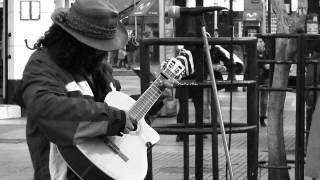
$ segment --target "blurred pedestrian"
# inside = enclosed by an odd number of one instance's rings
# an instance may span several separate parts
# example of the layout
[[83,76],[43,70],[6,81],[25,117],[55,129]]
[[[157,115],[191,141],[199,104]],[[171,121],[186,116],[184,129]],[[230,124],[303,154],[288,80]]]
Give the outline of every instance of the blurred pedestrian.
[[122,68],[122,67],[126,68],[128,64],[127,59],[127,55],[126,48],[124,47],[120,48],[118,51],[118,55],[117,66],[118,68]]
[[[232,74],[239,74],[243,71],[244,67],[244,63],[243,62],[237,55],[233,54],[233,63],[232,63],[230,58],[230,54],[226,49],[219,45],[215,45],[211,47],[210,52],[213,63],[214,71],[215,76],[216,80],[223,80],[223,76],[222,73],[226,72],[233,71]],[[210,116],[211,114],[211,105],[210,107],[211,102],[211,98],[210,94],[211,88],[207,88],[204,92],[204,121],[208,123],[211,118]],[[218,87],[218,91],[219,90],[223,89]],[[208,79],[210,79],[208,74]]]
[[129,40],[126,47],[127,53],[127,61],[128,65],[127,69],[132,69],[137,65],[135,59],[136,54],[135,56],[135,54],[138,47],[137,38],[135,33],[134,31],[130,33],[130,35]]
[[[267,125],[265,121],[267,117],[267,107],[269,96],[269,92],[267,91],[258,91],[260,92],[259,111],[259,121],[261,126],[264,127]],[[258,85],[261,87],[268,87],[270,82],[269,73],[270,69],[270,65],[269,64],[265,64],[259,63],[258,66]],[[265,43],[262,38],[258,38],[257,43],[257,58],[260,59],[264,59],[266,58],[266,54]]]
[[[234,59],[235,59],[233,63],[231,63],[230,58],[230,53],[220,45],[215,45],[210,48],[210,53],[212,58],[215,76],[216,80],[223,80],[222,72],[228,71],[232,68],[235,73],[240,73],[243,69],[243,63],[239,58],[234,55]],[[177,123],[182,123],[184,122],[183,118],[183,114],[186,113],[181,107],[183,98],[191,98],[194,103],[198,89],[199,88],[194,88],[177,88],[175,97],[179,99],[179,108],[177,116]],[[182,47],[178,48],[178,54],[177,58],[185,62],[189,66],[186,66],[187,76],[182,79],[184,80],[195,80],[194,67],[194,63],[192,53],[188,50]],[[204,122],[210,122],[211,109],[210,106],[211,98],[210,94],[211,89],[209,88],[204,89],[203,113]],[[182,141],[184,136],[178,135],[175,141]],[[205,73],[207,74],[207,69],[205,69]],[[218,90],[222,89],[218,87]]]
[[[187,49],[182,45],[178,45],[180,46],[177,46],[177,59],[181,61],[185,66],[186,67],[185,72],[186,70],[185,75],[182,79],[183,80],[191,80],[195,78],[193,57],[191,51]],[[184,101],[189,99],[190,98],[193,100],[197,91],[197,89],[190,87],[192,88],[177,88],[175,92],[175,98],[177,98],[179,102],[179,107],[177,115],[177,123],[184,123],[185,121],[184,117],[183,117],[185,113],[187,113],[183,107],[183,103],[185,103]],[[176,140],[178,142],[183,140],[183,136],[181,135],[177,135]]]

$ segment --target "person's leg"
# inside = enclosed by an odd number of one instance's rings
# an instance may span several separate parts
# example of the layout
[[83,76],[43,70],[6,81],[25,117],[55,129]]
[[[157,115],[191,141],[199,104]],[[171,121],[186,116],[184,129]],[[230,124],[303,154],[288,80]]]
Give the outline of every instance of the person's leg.
[[[211,97],[210,94],[209,90],[212,90],[208,88],[204,88],[206,89],[203,89],[203,97],[200,96],[199,89],[193,89],[192,98],[195,110],[195,112],[200,112],[200,105],[199,107],[200,102],[199,102],[201,98],[203,98],[203,102],[202,100],[203,105],[203,109],[202,113],[203,117],[203,123],[210,123],[210,113],[211,115],[210,108],[209,109],[210,102],[209,97]],[[203,138],[207,138],[208,137],[206,133],[205,135],[204,133]]]
[[268,98],[269,94],[268,91],[260,91],[260,103],[259,108],[260,106],[259,115],[260,125],[264,127],[266,126],[266,124],[265,120],[267,117],[267,110]]
[[[186,113],[186,109],[185,109],[184,105],[186,102],[187,101],[181,98],[179,98],[179,107],[177,115],[177,123],[181,124],[185,122],[184,117],[184,113]],[[176,138],[176,142],[179,142],[183,141],[183,135],[178,134]]]
[[203,115],[204,123],[209,123],[211,119],[211,106],[210,108],[211,100],[210,102],[211,98],[210,100],[211,96],[210,91],[212,89],[208,88],[205,88],[204,91],[203,107]]
[[134,65],[133,60],[134,62],[133,57],[133,52],[131,51],[129,51],[127,55],[128,67],[129,69],[134,67]]
[[[175,96],[178,100],[179,102],[177,117],[177,123],[184,123],[188,120],[184,118],[187,116],[188,116],[188,107],[189,89],[187,88],[177,88],[175,92],[176,93]],[[177,135],[176,140],[177,142],[182,141],[183,141],[183,135]]]

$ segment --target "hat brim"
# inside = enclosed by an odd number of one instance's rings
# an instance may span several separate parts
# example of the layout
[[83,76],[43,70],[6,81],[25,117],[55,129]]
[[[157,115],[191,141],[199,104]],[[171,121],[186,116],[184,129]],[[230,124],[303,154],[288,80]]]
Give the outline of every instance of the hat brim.
[[119,23],[117,27],[116,32],[113,38],[109,40],[105,40],[92,38],[86,36],[74,30],[73,30],[64,24],[55,20],[58,14],[61,13],[65,13],[69,10],[68,9],[60,8],[58,9],[57,9],[52,13],[51,18],[53,21],[55,23],[75,38],[81,42],[91,47],[101,50],[106,51],[110,51],[119,49],[123,47],[127,44],[128,39],[128,35],[126,29],[122,26],[120,22]]

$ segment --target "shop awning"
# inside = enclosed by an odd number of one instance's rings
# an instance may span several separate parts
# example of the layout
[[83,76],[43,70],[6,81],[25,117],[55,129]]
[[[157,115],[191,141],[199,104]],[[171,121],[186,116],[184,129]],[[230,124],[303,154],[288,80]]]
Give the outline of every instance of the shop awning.
[[158,16],[158,4],[156,0],[141,0],[138,4],[134,10],[130,15],[133,16]]
[[[125,18],[127,16],[158,16],[158,5],[157,0],[119,0],[115,1],[113,0],[109,0],[110,4],[111,3],[119,10],[121,18]],[[134,7],[134,3],[135,1],[136,5]]]

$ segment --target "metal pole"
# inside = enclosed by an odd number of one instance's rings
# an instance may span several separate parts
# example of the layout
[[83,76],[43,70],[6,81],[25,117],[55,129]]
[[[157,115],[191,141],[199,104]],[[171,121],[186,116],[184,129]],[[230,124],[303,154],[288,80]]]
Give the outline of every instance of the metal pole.
[[296,95],[297,102],[296,109],[296,139],[295,150],[296,148],[295,155],[295,179],[298,180],[303,180],[304,178],[304,141],[305,135],[304,137],[305,124],[304,119],[305,121],[305,98],[304,100],[305,94],[304,88],[305,86],[305,49],[306,45],[305,42],[305,38],[302,34],[298,39],[298,47],[299,45],[298,52],[297,73],[297,81],[296,88],[297,86]]
[[[257,83],[254,84],[247,87],[247,125],[250,126],[254,125],[257,127],[255,131],[249,131],[247,134],[247,179],[250,180],[257,180],[258,174],[257,176],[258,158],[259,131],[258,116],[258,94]],[[256,45],[256,40],[255,42],[250,44],[250,45],[245,46],[247,47],[247,57],[248,61],[247,66],[247,78],[251,80],[257,80],[257,75],[256,50],[257,46]]]
[[[200,134],[195,136],[195,150],[196,154],[195,161],[195,179],[199,180],[203,180],[203,158],[204,154],[203,150],[204,148],[203,134]],[[196,128],[203,128],[203,89],[199,89],[199,90],[195,96],[194,95],[194,99],[195,111],[196,111],[195,116],[196,124]],[[200,62],[199,60],[195,65],[196,79],[196,81],[203,81],[204,79],[204,69],[203,54],[203,47],[201,46],[196,46],[196,47],[193,58],[199,58]],[[201,34],[200,29],[196,28],[200,26],[200,22],[196,21],[196,19],[194,19],[193,29],[195,33],[196,36],[201,36]],[[195,6],[203,6],[203,0],[196,0]],[[191,8],[194,4],[188,4],[191,6]],[[189,0],[190,3],[193,3],[191,2],[193,1]],[[197,17],[192,17],[195,18],[199,18]]]
[[[218,11],[214,11],[214,30],[217,30],[218,28]],[[217,6],[218,5],[217,0],[214,0],[214,6]]]
[[271,12],[271,0],[268,0],[268,33],[271,33],[271,15],[272,17]]
[[206,56],[206,60],[212,83],[213,97],[215,98],[213,98],[217,108],[217,112],[218,118],[220,125],[221,133],[224,147],[227,163],[229,170],[230,180],[233,180],[233,172],[231,162],[231,160],[228,148],[226,137],[224,125],[223,121],[222,114],[218,97],[218,93],[216,85],[215,76],[213,70],[212,60],[210,54],[208,40],[206,32],[207,32],[205,26],[205,20],[203,14],[200,18],[201,24],[202,37],[203,37],[205,52]]
[[8,28],[8,5],[9,1],[8,0],[4,0],[4,12],[3,10],[4,18],[3,22],[4,28],[4,48],[3,61],[4,61],[3,65],[4,69],[3,76],[3,95],[4,103],[8,103],[8,63],[9,55],[8,48],[9,44],[8,39],[9,35]]
[[[159,38],[163,38],[164,36],[164,31],[165,27],[164,20],[164,0],[159,0],[159,28],[158,26],[159,30]],[[163,61],[164,61],[166,57],[165,56],[165,47],[163,46],[159,46],[159,61],[161,65]]]
[[262,12],[261,27],[261,33],[265,34],[266,32],[266,4],[265,0],[262,0]]

